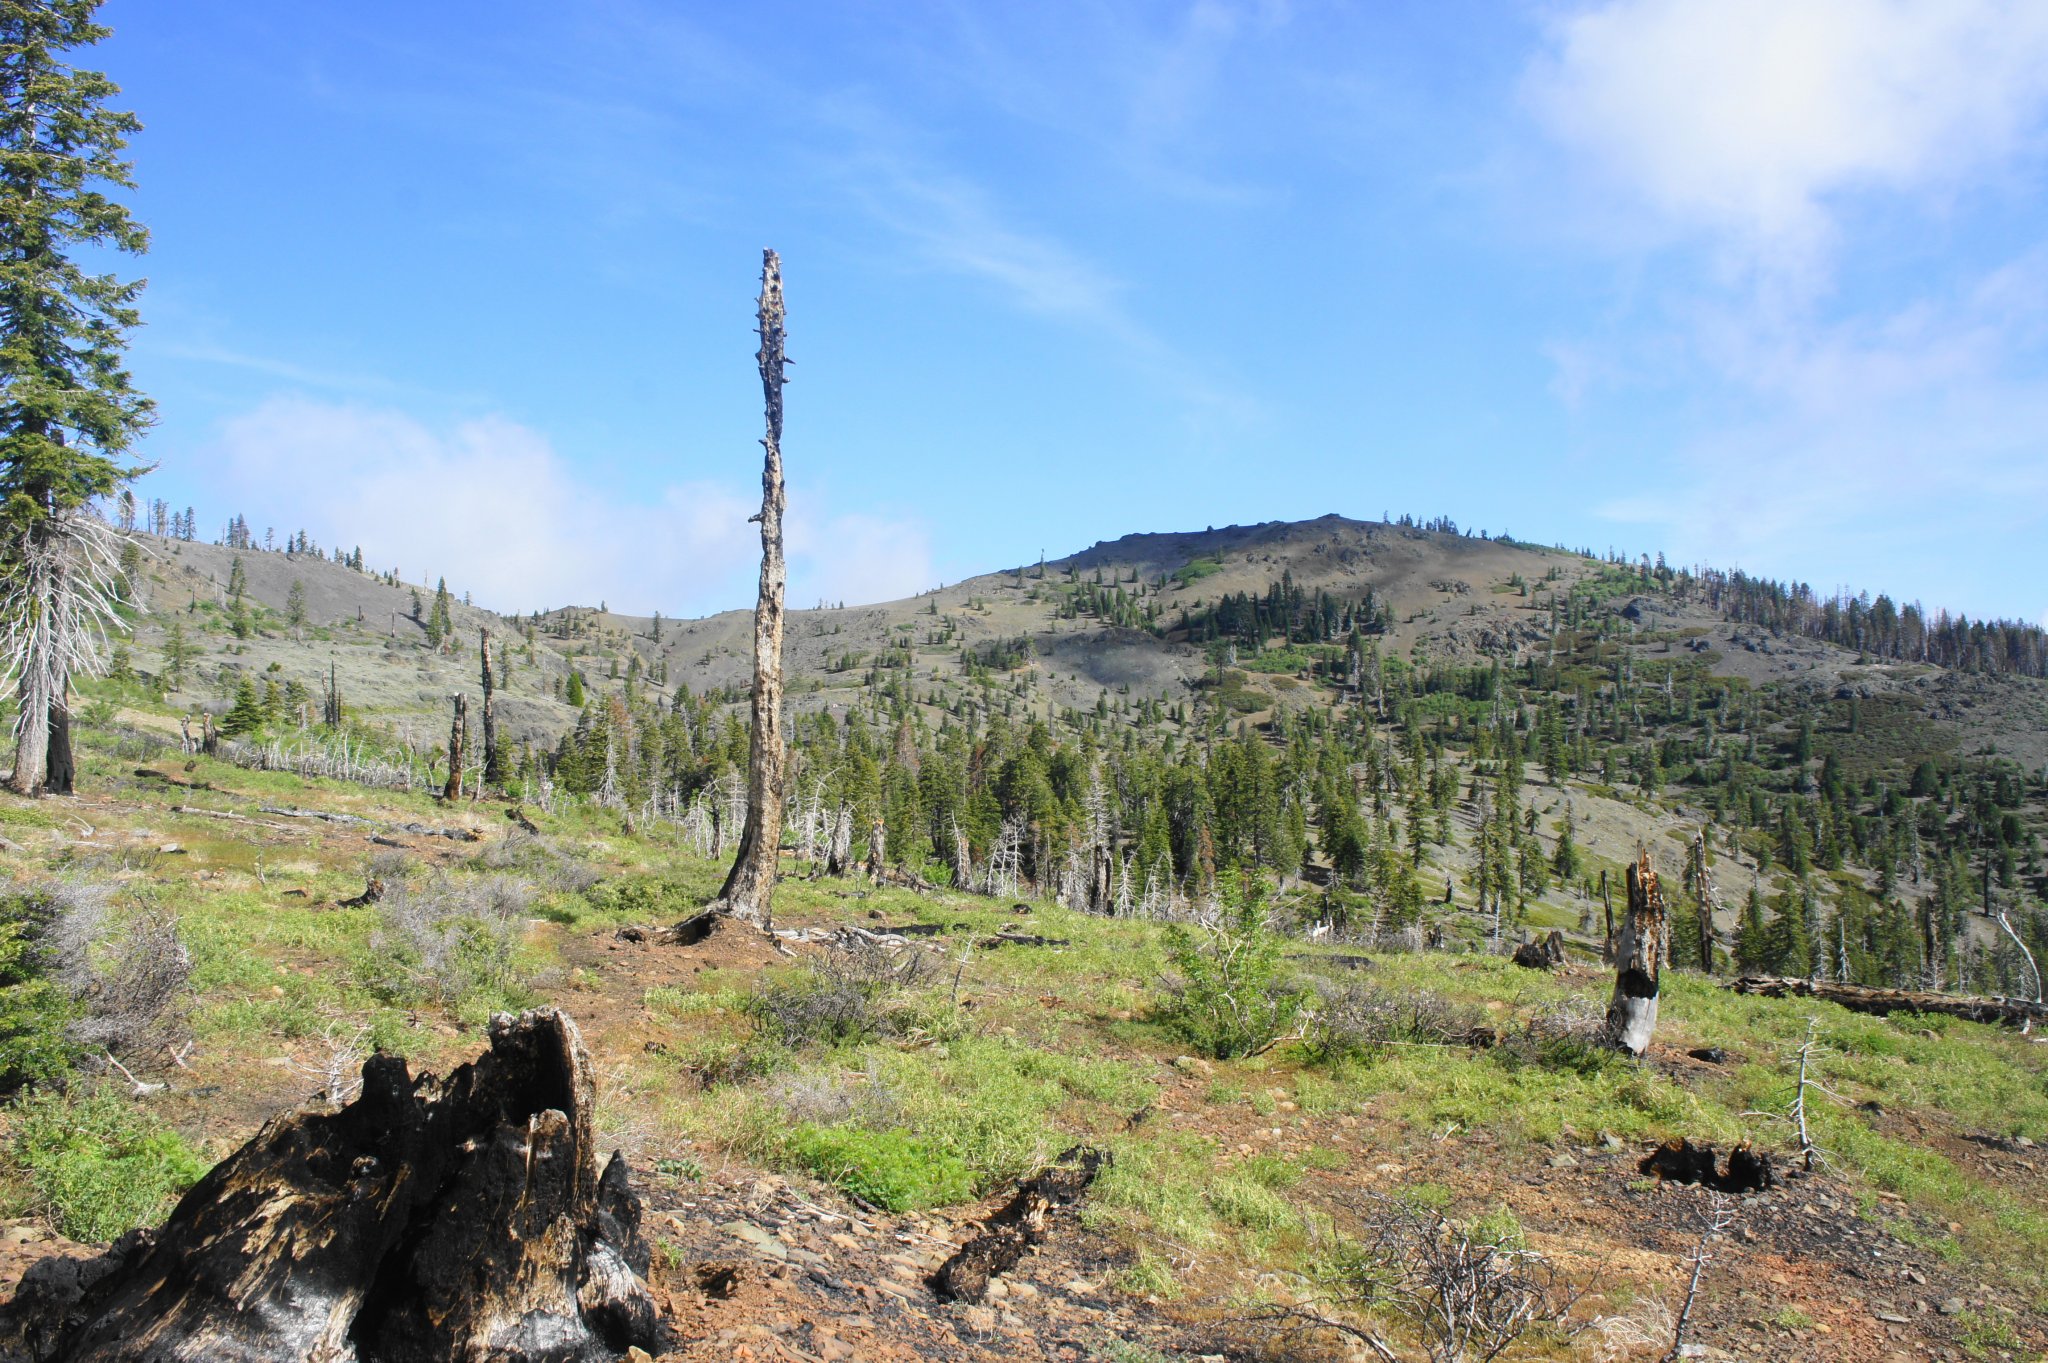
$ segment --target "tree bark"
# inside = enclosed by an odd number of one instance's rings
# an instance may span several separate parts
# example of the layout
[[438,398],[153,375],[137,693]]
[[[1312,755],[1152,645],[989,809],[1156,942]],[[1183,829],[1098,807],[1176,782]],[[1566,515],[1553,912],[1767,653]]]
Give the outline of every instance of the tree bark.
[[490,648],[490,636],[488,628],[480,628],[481,679],[482,693],[481,713],[484,766],[481,781],[486,788],[498,788],[504,784],[504,776],[498,746],[494,707],[494,684]]
[[60,679],[58,690],[50,704],[44,793],[68,795],[74,792],[75,766],[71,738],[71,716],[68,703],[68,686]]
[[444,799],[452,802],[460,799],[463,791],[464,752],[467,726],[466,694],[458,692],[453,696],[453,716],[447,754],[449,769],[443,793]]
[[1660,968],[1667,931],[1667,914],[1657,873],[1651,867],[1647,849],[1642,849],[1637,862],[1627,868],[1627,911],[1616,942],[1617,979],[1607,1015],[1608,1037],[1614,1046],[1639,1057],[1646,1052],[1655,1030],[1659,1006]]
[[782,719],[785,568],[782,525],[785,497],[781,450],[784,371],[785,316],[779,256],[769,249],[764,254],[758,312],[760,347],[757,356],[764,397],[765,421],[762,509],[759,516],[762,551],[754,635],[754,680],[752,693],[747,815],[733,866],[720,893],[720,909],[766,929],[772,923],[772,901],[783,822],[783,783],[786,758]]

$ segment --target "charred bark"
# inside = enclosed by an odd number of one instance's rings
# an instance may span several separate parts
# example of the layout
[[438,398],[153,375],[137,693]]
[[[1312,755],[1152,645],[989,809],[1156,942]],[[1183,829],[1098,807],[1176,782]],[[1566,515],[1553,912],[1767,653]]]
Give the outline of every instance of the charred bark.
[[494,708],[494,681],[488,628],[480,628],[481,682],[482,693],[481,714],[483,753],[483,768],[481,782],[484,788],[500,788],[504,783],[505,775],[499,749]]
[[616,1152],[600,1176],[593,1152],[591,1068],[573,1023],[553,1008],[493,1020],[489,1051],[440,1082],[410,1075],[402,1058],[379,1054],[365,1063],[362,1095],[340,1110],[304,1109],[277,1117],[189,1192],[159,1231],[132,1233],[92,1266],[50,1259],[32,1269],[8,1313],[16,1335],[51,1363],[423,1363],[434,1359],[500,1363],[593,1363],[659,1344],[655,1308],[644,1284],[648,1251],[623,1159]]
[[1651,867],[1648,852],[1641,849],[1637,863],[1627,867],[1627,911],[1616,940],[1617,979],[1606,1018],[1609,1041],[1618,1048],[1640,1057],[1648,1048],[1657,1024],[1660,989],[1660,968],[1667,931],[1667,914],[1657,873]]
[[944,1263],[929,1282],[936,1295],[945,1300],[981,1301],[992,1278],[1013,1268],[1033,1246],[1044,1242],[1058,1213],[1079,1201],[1110,1157],[1105,1151],[1078,1147],[1063,1154],[1057,1165],[1022,1183],[1014,1197],[986,1223],[985,1228]]
[[764,397],[765,422],[762,508],[759,517],[762,552],[755,620],[747,813],[734,864],[714,907],[766,929],[772,924],[772,901],[783,822],[785,750],[782,720],[785,568],[782,523],[786,500],[780,447],[785,376],[785,314],[779,256],[765,250],[758,310],[760,346],[757,356]]
[[466,694],[458,692],[453,696],[453,716],[447,754],[449,770],[443,792],[444,799],[451,802],[459,800],[462,796],[467,726],[467,713]]

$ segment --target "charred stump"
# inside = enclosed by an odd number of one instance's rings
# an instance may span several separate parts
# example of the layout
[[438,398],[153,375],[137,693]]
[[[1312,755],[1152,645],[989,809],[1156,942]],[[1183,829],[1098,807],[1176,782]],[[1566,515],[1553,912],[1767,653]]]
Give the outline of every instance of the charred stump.
[[1539,942],[1526,942],[1517,947],[1512,957],[1514,964],[1529,968],[1553,970],[1563,966],[1567,960],[1565,941],[1561,932],[1554,930]]
[[443,793],[444,799],[449,802],[459,801],[463,792],[463,786],[467,729],[467,703],[465,694],[458,692],[453,697],[453,714],[447,752],[449,769]]
[[340,1110],[302,1109],[279,1116],[187,1193],[161,1229],[131,1233],[93,1264],[49,1259],[31,1269],[8,1313],[14,1334],[49,1363],[436,1363],[594,1363],[658,1344],[655,1308],[643,1281],[649,1259],[636,1198],[619,1153],[599,1172],[592,1145],[593,1082],[588,1058],[568,1016],[545,1008],[492,1020],[489,1051],[443,1080],[411,1076],[403,1059],[379,1053],[365,1064],[362,1095]]
[[1660,989],[1660,968],[1667,929],[1667,913],[1657,873],[1651,868],[1648,850],[1639,851],[1638,861],[1627,868],[1627,911],[1616,940],[1615,962],[1618,973],[1606,1020],[1609,1040],[1615,1047],[1640,1057],[1647,1051],[1657,1023]]

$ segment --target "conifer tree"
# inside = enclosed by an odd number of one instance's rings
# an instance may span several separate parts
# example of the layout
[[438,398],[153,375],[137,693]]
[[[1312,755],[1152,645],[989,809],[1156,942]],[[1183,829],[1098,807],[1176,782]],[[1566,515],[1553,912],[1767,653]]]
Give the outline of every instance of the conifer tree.
[[86,271],[75,252],[145,251],[147,232],[105,191],[133,185],[122,150],[139,123],[132,114],[104,107],[119,89],[102,74],[71,66],[66,52],[101,41],[110,31],[93,21],[99,0],[13,0],[0,6],[0,648],[0,672],[17,687],[16,750],[10,785],[23,795],[70,788],[68,688],[73,670],[97,667],[101,624],[111,618],[112,565],[104,528],[85,511],[90,500],[111,494],[140,470],[124,456],[151,419],[151,403],[133,387],[121,360],[141,283]]

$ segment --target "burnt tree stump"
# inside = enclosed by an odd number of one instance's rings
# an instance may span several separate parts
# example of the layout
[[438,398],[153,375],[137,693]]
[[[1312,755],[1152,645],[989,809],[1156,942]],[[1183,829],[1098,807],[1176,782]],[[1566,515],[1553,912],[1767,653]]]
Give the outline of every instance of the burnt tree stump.
[[341,1110],[307,1108],[280,1115],[190,1190],[160,1229],[132,1233],[84,1271],[35,1266],[8,1312],[15,1336],[51,1363],[596,1363],[659,1344],[655,1309],[644,1282],[649,1255],[623,1157],[615,1152],[601,1175],[593,1154],[591,1066],[571,1019],[550,1007],[492,1020],[489,1051],[441,1080],[411,1076],[402,1058],[380,1054],[365,1062],[363,1094]]

